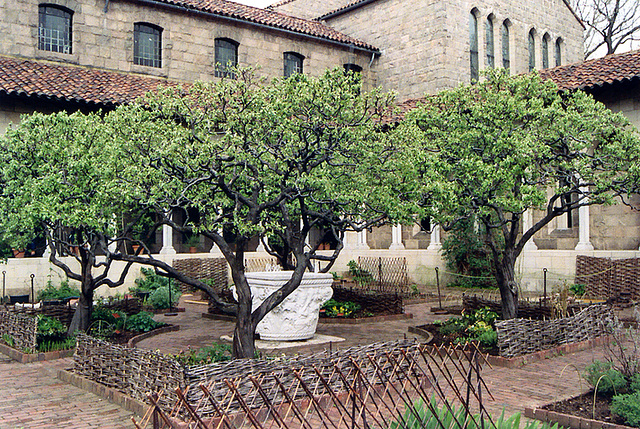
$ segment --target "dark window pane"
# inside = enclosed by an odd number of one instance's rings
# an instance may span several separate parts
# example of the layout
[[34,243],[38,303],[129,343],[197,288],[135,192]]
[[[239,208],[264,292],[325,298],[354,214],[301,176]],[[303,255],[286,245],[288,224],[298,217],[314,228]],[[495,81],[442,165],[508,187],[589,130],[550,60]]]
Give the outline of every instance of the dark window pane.
[[486,59],[488,68],[494,68],[495,66],[494,39],[494,27],[493,22],[489,17],[486,22]]
[[562,64],[562,56],[561,52],[562,42],[560,38],[559,37],[556,41],[555,46],[555,66],[561,66]]
[[510,69],[510,49],[509,30],[508,23],[505,21],[502,26],[502,58],[503,66],[509,73]]
[[284,76],[288,77],[296,73],[303,73],[303,57],[298,54],[290,52],[286,52],[284,55]]
[[55,6],[44,6],[39,6],[39,30],[38,49],[43,50],[68,54],[72,53],[71,36],[72,38],[72,12],[66,10]]
[[472,83],[478,81],[479,77],[479,64],[478,41],[478,24],[476,16],[471,12],[470,17],[470,79]]
[[227,39],[215,39],[215,77],[228,77],[235,78],[235,75],[232,69],[237,66],[237,43]]
[[161,29],[147,24],[134,24],[134,64],[153,67],[161,67]]
[[528,38],[528,42],[529,64],[529,71],[533,71],[535,68],[535,34],[533,29],[529,32]]

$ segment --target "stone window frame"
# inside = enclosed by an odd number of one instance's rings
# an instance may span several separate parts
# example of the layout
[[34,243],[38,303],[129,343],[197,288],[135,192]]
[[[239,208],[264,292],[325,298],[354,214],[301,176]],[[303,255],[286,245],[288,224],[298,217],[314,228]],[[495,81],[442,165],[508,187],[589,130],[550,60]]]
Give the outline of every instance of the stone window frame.
[[[72,54],[73,20],[74,11],[66,7],[60,5],[48,3],[42,3],[38,5],[38,50],[66,54]],[[53,27],[55,20],[64,20],[63,25],[67,31],[60,34],[61,30]],[[47,24],[47,17],[53,18],[54,22]],[[59,33],[54,35],[54,32]]]
[[233,39],[223,37],[214,39],[214,66],[215,70],[214,73],[215,77],[226,78],[224,77],[235,79],[236,75],[232,69],[238,66],[238,53],[239,43]]
[[529,32],[527,37],[528,55],[528,71],[530,72],[536,69],[535,42],[536,32],[535,28],[531,28]]
[[550,65],[549,58],[549,46],[551,39],[549,33],[545,33],[542,38],[541,48],[542,56],[542,68],[544,69],[548,69]]
[[489,14],[485,22],[485,52],[486,64],[487,68],[495,68],[495,24],[494,26],[495,17],[493,14]]
[[479,29],[478,20],[479,12],[477,8],[473,8],[470,12],[469,17],[469,60],[470,82],[474,83],[478,82],[480,65],[479,61]]
[[511,51],[510,47],[511,45],[510,36],[511,30],[510,32],[511,23],[509,19],[505,19],[502,23],[501,28],[501,40],[502,62],[502,66],[509,74],[511,70]]
[[554,54],[555,62],[555,66],[557,67],[562,65],[562,50],[563,40],[561,37],[557,37],[555,42],[554,45],[555,49]]
[[283,53],[283,76],[286,78],[296,73],[303,74],[304,61],[305,57],[303,55],[293,51],[288,51]]
[[[133,45],[133,63],[137,65],[158,68],[162,68],[162,42],[163,28],[157,25],[146,22],[134,22]],[[149,44],[141,43],[141,36],[149,37]]]

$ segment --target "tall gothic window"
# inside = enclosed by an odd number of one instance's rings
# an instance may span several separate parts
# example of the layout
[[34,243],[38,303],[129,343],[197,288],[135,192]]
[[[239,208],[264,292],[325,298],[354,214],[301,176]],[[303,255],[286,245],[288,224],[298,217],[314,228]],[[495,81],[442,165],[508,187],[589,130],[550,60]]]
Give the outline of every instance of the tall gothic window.
[[469,17],[470,21],[469,25],[470,35],[469,34],[470,42],[470,79],[472,83],[478,81],[479,77],[479,67],[478,34],[478,21],[476,16],[472,10]]
[[152,67],[161,67],[162,65],[161,42],[162,28],[150,24],[140,23],[136,23],[134,26],[134,64]]
[[510,69],[510,43],[509,24],[508,20],[505,20],[502,25],[502,65],[509,73]]
[[528,34],[528,53],[529,57],[528,60],[528,67],[529,71],[533,71],[535,68],[535,30],[531,29]]
[[217,38],[215,41],[215,77],[228,77],[235,78],[235,75],[232,69],[236,67],[238,63],[238,43],[230,39]]
[[72,11],[63,7],[51,5],[39,5],[38,48],[40,50],[70,54],[72,53]]
[[557,38],[555,44],[555,66],[561,66],[562,64],[562,55],[561,51],[562,45],[562,40],[561,38]]
[[548,33],[545,33],[542,40],[542,67],[545,69],[549,68],[549,47],[550,37]]
[[494,37],[494,26],[492,16],[489,16],[486,21],[485,26],[486,34],[485,38],[486,50],[486,62],[488,68],[495,68],[495,60]]
[[284,52],[284,77],[288,77],[296,73],[303,73],[303,62],[304,58],[302,55],[292,52]]

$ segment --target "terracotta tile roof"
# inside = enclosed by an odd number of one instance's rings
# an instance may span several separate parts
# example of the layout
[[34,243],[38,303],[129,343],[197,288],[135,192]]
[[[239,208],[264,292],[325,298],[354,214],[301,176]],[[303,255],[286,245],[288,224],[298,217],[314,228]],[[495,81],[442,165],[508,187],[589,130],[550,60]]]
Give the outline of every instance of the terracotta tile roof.
[[319,22],[307,20],[287,15],[268,9],[262,9],[225,0],[155,0],[155,4],[162,3],[199,11],[258,24],[270,27],[294,32],[354,46],[370,51],[379,51],[374,46],[341,33]]
[[160,85],[177,85],[164,79],[112,72],[67,65],[57,65],[29,60],[18,59],[10,57],[0,56],[0,94],[34,97],[38,97],[62,101],[84,103],[109,106],[130,102],[150,91],[154,90]]
[[558,86],[561,90],[582,89],[595,87],[636,78],[640,78],[640,50],[637,50],[619,54],[612,54],[601,58],[590,60],[580,63],[576,63],[540,71],[540,75],[546,79],[552,79]]

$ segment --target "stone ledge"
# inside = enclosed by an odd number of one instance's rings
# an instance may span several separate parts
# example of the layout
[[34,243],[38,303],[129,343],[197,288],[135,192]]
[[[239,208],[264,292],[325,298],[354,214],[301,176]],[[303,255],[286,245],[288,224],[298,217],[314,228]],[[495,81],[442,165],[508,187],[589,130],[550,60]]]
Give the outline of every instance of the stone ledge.
[[75,349],[60,350],[56,351],[35,353],[30,354],[24,353],[5,344],[0,344],[0,352],[21,363],[28,363],[46,361],[54,360],[73,356]]
[[550,423],[557,423],[564,428],[581,429],[632,429],[632,427],[606,422],[555,412],[540,408],[532,408],[526,407],[524,411],[524,416],[528,418]]
[[179,325],[171,325],[163,327],[147,332],[146,332],[131,338],[127,343],[127,347],[135,347],[137,343],[145,339],[158,335],[165,333],[172,332],[181,330]]
[[128,411],[135,413],[138,416],[144,416],[145,413],[149,406],[117,390],[85,378],[73,373],[69,370],[59,370],[57,374],[57,378],[64,382],[94,394],[113,403],[122,407]]

